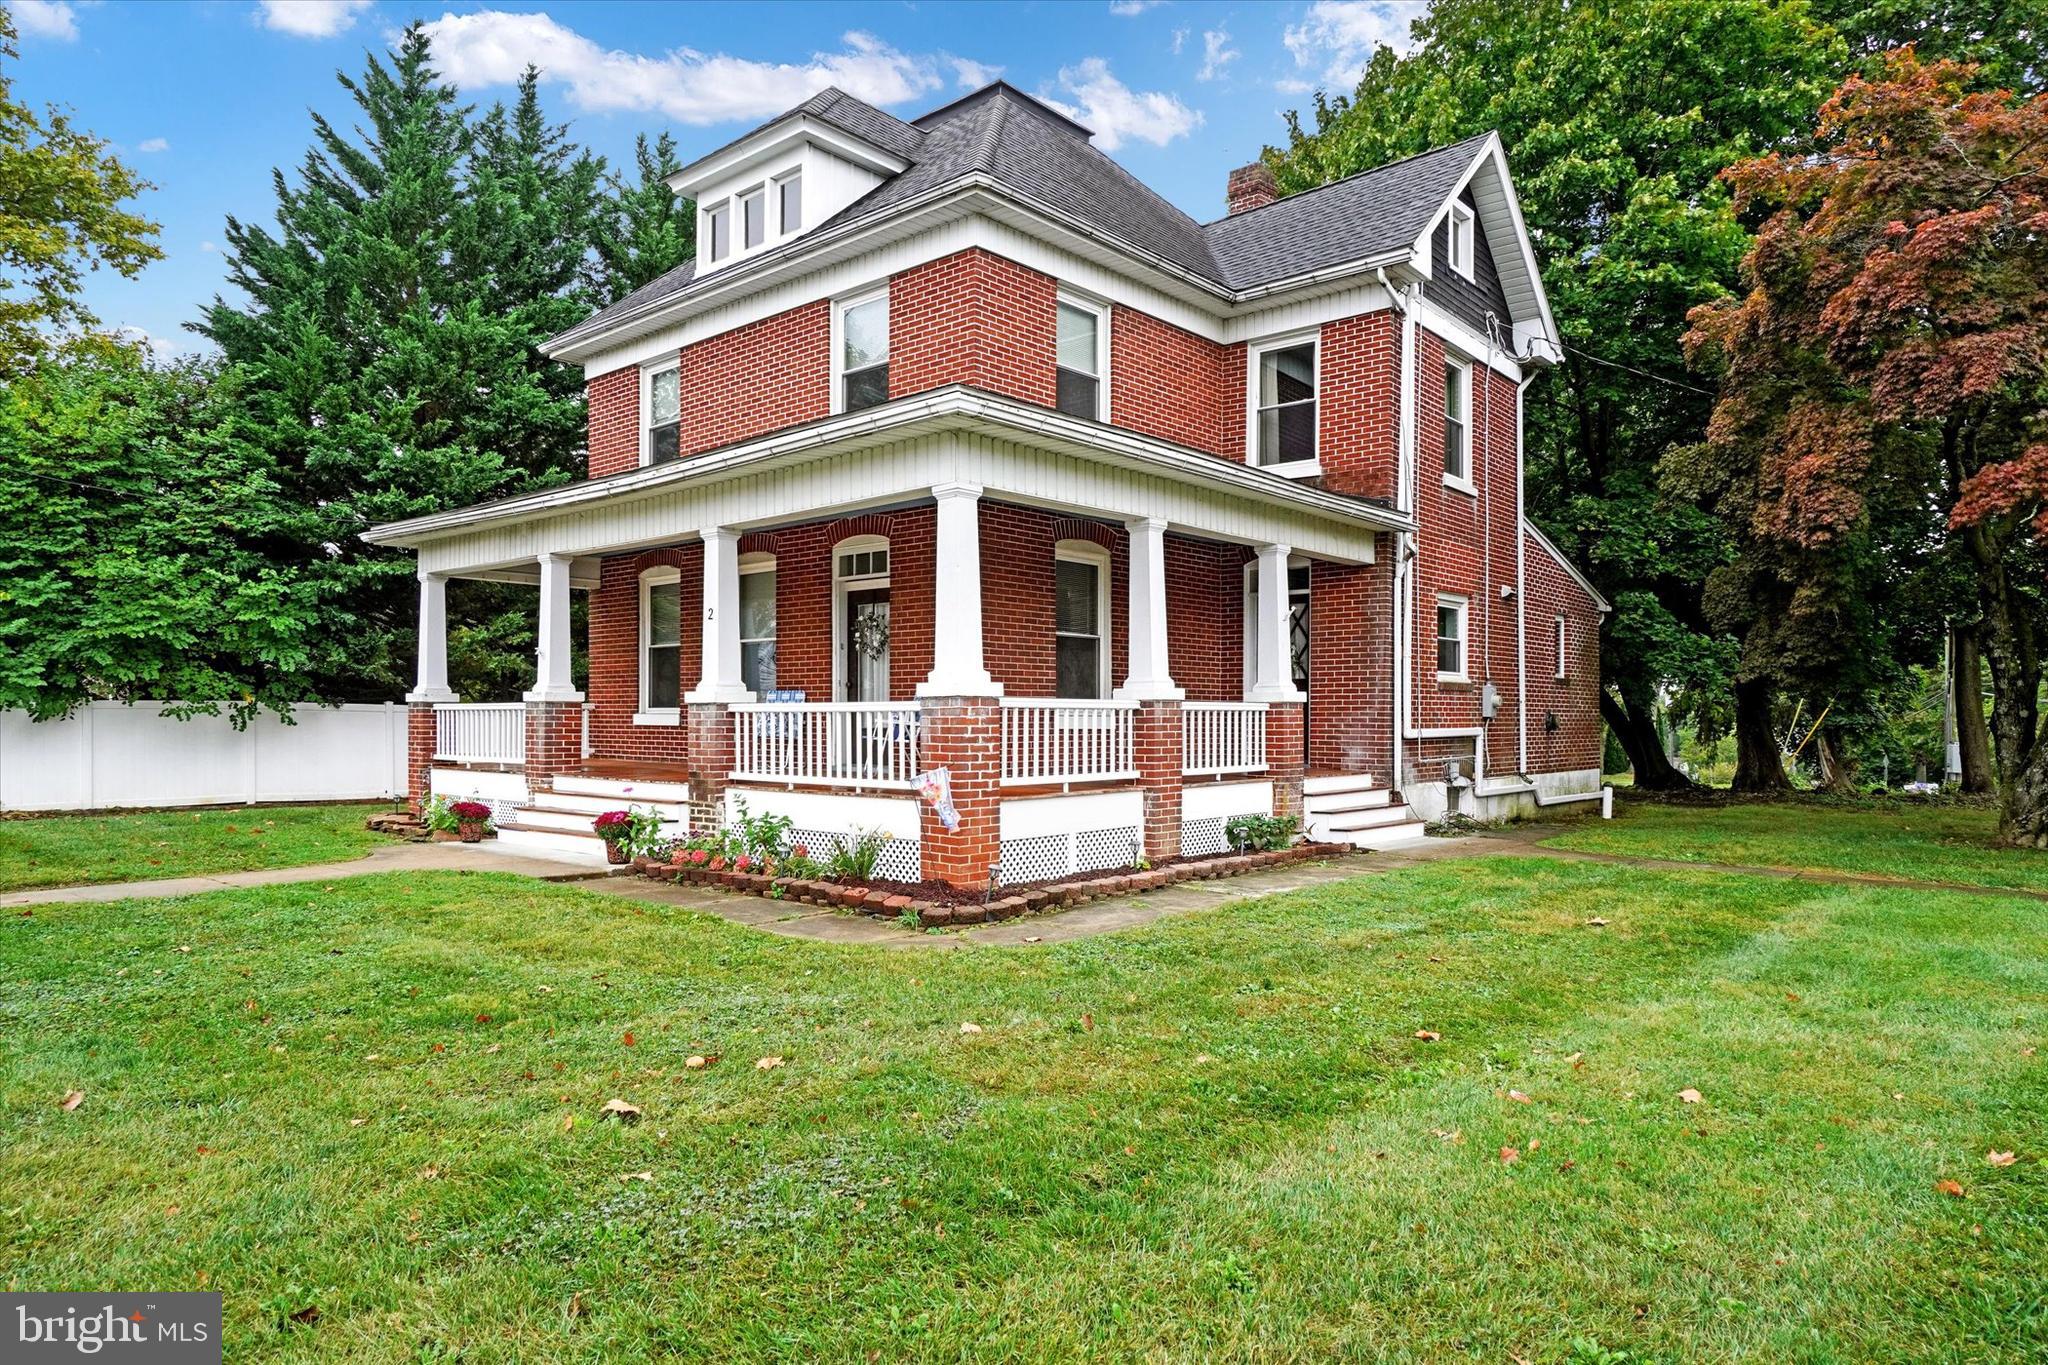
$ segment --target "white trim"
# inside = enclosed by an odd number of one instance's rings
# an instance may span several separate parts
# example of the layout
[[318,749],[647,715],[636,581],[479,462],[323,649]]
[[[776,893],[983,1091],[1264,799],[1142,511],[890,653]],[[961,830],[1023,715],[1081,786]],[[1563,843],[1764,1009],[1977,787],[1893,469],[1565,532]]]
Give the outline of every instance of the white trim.
[[[802,232],[805,213],[803,173],[802,166],[769,179],[774,205],[776,234],[778,238],[786,238]],[[798,222],[793,225],[786,221],[783,192],[792,182],[796,182],[798,193]]]
[[[1259,562],[1255,557],[1244,561],[1241,574],[1242,610],[1242,669],[1245,695],[1249,697],[1256,682],[1257,604],[1254,584]],[[1296,568],[1311,568],[1310,587],[1303,595],[1311,604],[1311,632],[1313,632],[1313,573],[1311,561],[1306,555],[1291,554],[1288,561],[1289,577],[1290,646],[1288,663],[1291,677],[1291,612],[1293,600],[1292,573]],[[1310,650],[1313,654],[1313,637]]]
[[[832,695],[828,700],[835,702],[845,701],[850,662],[846,656],[846,616],[849,585],[861,591],[883,588],[891,589],[894,563],[893,551],[888,537],[874,534],[859,534],[841,540],[831,547],[829,560],[832,578]],[[841,555],[881,549],[890,553],[890,573],[859,575],[849,578],[842,575],[840,565]],[[892,635],[894,624],[893,589],[890,602]],[[891,640],[891,661],[893,667],[893,639]]]
[[[1458,388],[1462,401],[1460,448],[1458,452],[1461,474],[1453,474],[1447,469],[1442,470],[1442,481],[1445,486],[1471,496],[1477,496],[1473,478],[1474,425],[1473,404],[1473,363],[1446,350],[1444,358],[1446,376],[1455,373],[1458,377]],[[1439,415],[1440,420],[1448,425],[1450,384],[1445,384],[1446,399],[1444,409]]]
[[1549,538],[1530,520],[1524,517],[1523,524],[1525,531],[1539,543],[1553,559],[1591,599],[1602,615],[1611,612],[1611,604],[1584,576]]
[[1056,295],[1056,327],[1055,370],[1066,368],[1057,363],[1057,305],[1063,305],[1093,316],[1096,323],[1095,366],[1094,377],[1097,383],[1096,412],[1092,414],[1094,421],[1109,422],[1113,410],[1110,397],[1111,365],[1110,329],[1112,310],[1109,303],[1061,284]]
[[[1476,212],[1461,200],[1453,198],[1446,210],[1445,214],[1448,266],[1468,281],[1474,280],[1475,268]],[[1461,240],[1461,227],[1463,252],[1459,251]]]
[[680,609],[681,569],[671,565],[656,565],[643,571],[638,578],[638,618],[636,668],[638,680],[635,724],[674,724],[679,722],[680,707],[666,708],[651,707],[648,698],[649,671],[647,653],[650,646],[650,588],[672,584],[678,587],[677,639],[676,644],[678,699],[684,690],[681,669],[682,635]]
[[677,373],[677,401],[678,459],[680,459],[680,434],[682,395],[680,389],[680,354],[670,353],[642,363],[639,374],[639,404],[636,414],[636,425],[638,429],[638,463],[642,468],[652,465],[652,386],[656,376],[671,371]]
[[[766,182],[757,182],[737,189],[732,193],[731,199],[735,206],[735,226],[738,230],[734,253],[736,257],[761,250],[774,238],[768,227],[769,206]],[[747,242],[747,209],[749,200],[758,201],[760,241],[751,243]]]
[[[745,580],[750,576],[766,573],[774,576],[778,572],[777,557],[773,553],[756,551],[740,555],[738,561],[738,573],[741,583],[743,598]],[[776,645],[779,654],[779,583],[778,579],[774,619],[774,630],[769,636],[749,637],[744,634],[744,614],[742,609],[739,641],[742,682],[746,682],[744,675],[747,644],[764,642]]]
[[777,119],[679,169],[666,182],[680,196],[689,198],[729,177],[737,177],[753,167],[799,153],[804,142],[822,146],[841,158],[885,176],[905,171],[909,163],[882,148],[808,116],[798,116],[788,121]]
[[1555,670],[1554,681],[1566,681],[1568,677],[1567,660],[1568,625],[1566,616],[1560,612],[1554,619]]
[[[1483,168],[1490,168],[1497,177],[1497,189],[1501,207],[1489,210],[1488,196],[1475,191],[1481,224],[1488,226],[1489,247],[1512,311],[1516,290],[1526,290],[1535,305],[1535,318],[1515,320],[1515,350],[1522,353],[1525,340],[1532,357],[1548,364],[1561,359],[1560,336],[1555,323],[1499,135],[1492,132],[1445,198],[1445,204],[1459,200]],[[1435,215],[1410,250],[1425,277],[1431,273],[1427,252],[1439,217]],[[1516,249],[1507,264],[1515,271],[1514,277],[1503,269],[1502,244],[1510,237]],[[1505,216],[1505,223],[1487,221]],[[1504,234],[1494,229],[1503,226],[1509,230]]]
[[[1053,563],[1066,562],[1087,564],[1097,571],[1097,633],[1098,658],[1096,699],[1109,699],[1114,691],[1112,676],[1113,646],[1111,604],[1112,557],[1106,548],[1092,541],[1067,538],[1055,542]],[[1055,611],[1054,632],[1055,660],[1055,692],[1057,696],[1057,642],[1060,637]]]
[[[846,415],[844,387],[845,314],[852,309],[879,301],[883,306],[886,327],[889,317],[889,283],[885,280],[878,285],[837,297],[832,301],[830,316],[830,412],[834,415]],[[890,332],[888,349],[882,360],[853,372],[862,373],[869,369],[888,365],[893,352],[893,331]]]
[[[1245,424],[1246,428],[1245,465],[1290,478],[1302,478],[1320,474],[1320,419],[1322,414],[1320,332],[1318,327],[1288,334],[1266,338],[1247,346]],[[1259,418],[1261,410],[1258,384],[1261,358],[1269,353],[1298,347],[1305,344],[1310,346],[1314,396],[1310,401],[1315,406],[1316,422],[1312,430],[1312,443],[1317,453],[1306,460],[1283,461],[1267,464],[1259,460]]]
[[[1439,614],[1446,606],[1457,610],[1458,641],[1460,669],[1448,672],[1440,667],[1441,643],[1445,637],[1441,633],[1440,620],[1432,619],[1433,660],[1437,665],[1435,675],[1439,682],[1467,683],[1471,681],[1470,636],[1470,599],[1464,595],[1440,593],[1434,598]],[[1417,731],[1418,736],[1428,737],[1435,732]]]
[[[733,218],[731,197],[701,207],[698,230],[702,243],[700,261],[707,266],[718,266],[734,258],[736,251],[733,239]],[[725,235],[725,251],[721,254],[715,254],[717,246],[716,220],[721,213],[724,217]]]

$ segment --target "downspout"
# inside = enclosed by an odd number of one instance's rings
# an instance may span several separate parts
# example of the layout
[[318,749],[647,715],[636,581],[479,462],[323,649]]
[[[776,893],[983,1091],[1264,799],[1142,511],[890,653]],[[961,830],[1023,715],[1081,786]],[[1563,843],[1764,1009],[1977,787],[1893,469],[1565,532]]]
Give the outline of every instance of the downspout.
[[[1402,530],[1393,535],[1395,567],[1392,607],[1392,766],[1387,785],[1397,788],[1402,784],[1405,767],[1405,741],[1410,709],[1415,541],[1414,531]],[[1413,518],[1415,507],[1414,447],[1415,443],[1415,319],[1413,305],[1413,283],[1397,291],[1381,266],[1375,276],[1401,318],[1395,509]]]
[[1495,596],[1492,527],[1491,412],[1493,389],[1491,362],[1495,347],[1494,330],[1498,319],[1489,311],[1486,321],[1487,346],[1484,361],[1479,373],[1485,389],[1479,451],[1483,473],[1481,487],[1483,565],[1482,574],[1485,612],[1482,631],[1483,659],[1481,703],[1481,735],[1475,745],[1474,793],[1483,782],[1487,767],[1486,756],[1490,745],[1492,716],[1486,713],[1486,694],[1491,691],[1498,698],[1492,675],[1491,639]]
[[1524,395],[1535,374],[1526,374],[1517,384],[1515,412],[1516,432],[1516,509],[1515,520],[1518,686],[1518,771],[1526,777],[1529,770],[1527,697],[1526,618],[1525,452]]

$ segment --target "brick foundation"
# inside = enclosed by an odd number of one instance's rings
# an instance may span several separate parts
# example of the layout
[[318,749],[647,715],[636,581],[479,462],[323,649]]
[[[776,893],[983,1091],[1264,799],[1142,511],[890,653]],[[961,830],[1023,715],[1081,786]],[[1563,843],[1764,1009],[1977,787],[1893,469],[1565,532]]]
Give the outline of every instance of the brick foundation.
[[685,706],[684,715],[691,821],[692,829],[715,829],[723,823],[723,796],[735,759],[734,727],[728,708],[720,704],[700,703]]
[[950,770],[953,802],[962,817],[956,830],[946,830],[929,804],[922,805],[920,823],[923,876],[971,889],[987,888],[1000,857],[1000,761],[1001,719],[999,702],[993,698],[925,698],[922,703],[920,763],[926,771],[943,767]]
[[1268,773],[1273,785],[1274,815],[1280,817],[1292,816],[1298,819],[1303,816],[1303,739],[1304,707],[1299,703],[1274,703],[1267,711],[1267,737]]
[[415,703],[408,706],[407,800],[416,810],[422,809],[430,791],[432,762],[437,743],[437,722],[433,704]]
[[1144,845],[1147,858],[1154,863],[1181,856],[1183,760],[1183,737],[1181,705],[1178,701],[1141,701],[1134,719],[1133,735],[1135,760],[1144,804]]
[[578,702],[545,702],[527,701],[525,708],[525,779],[529,792],[546,787],[556,773],[576,767],[582,762],[582,704]]

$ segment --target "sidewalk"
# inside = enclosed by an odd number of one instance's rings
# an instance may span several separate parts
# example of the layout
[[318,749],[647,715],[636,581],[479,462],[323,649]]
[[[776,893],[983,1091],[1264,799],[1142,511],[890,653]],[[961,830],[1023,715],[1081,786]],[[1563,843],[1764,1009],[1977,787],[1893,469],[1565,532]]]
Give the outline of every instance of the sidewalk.
[[50,888],[0,894],[0,909],[70,902],[102,902],[136,898],[180,896],[234,888],[295,883],[394,872],[463,871],[512,873],[553,881],[571,881],[606,877],[607,869],[593,864],[502,854],[485,844],[435,843],[396,843],[374,846],[364,857],[341,862],[160,879]]

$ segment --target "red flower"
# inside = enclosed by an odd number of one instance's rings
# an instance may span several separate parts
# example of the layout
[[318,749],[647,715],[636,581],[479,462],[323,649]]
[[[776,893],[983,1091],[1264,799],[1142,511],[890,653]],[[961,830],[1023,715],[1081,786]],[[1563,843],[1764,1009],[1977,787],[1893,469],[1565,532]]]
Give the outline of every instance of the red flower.
[[722,871],[725,867],[725,861],[723,857],[714,857],[710,859],[709,866],[711,871]]
[[792,850],[792,856],[799,859],[806,859],[810,856],[806,845],[799,843],[794,846]]
[[701,865],[707,862],[710,856],[707,850],[700,849],[690,851],[689,860],[693,865]]
[[744,872],[749,870],[753,866],[751,858],[745,855],[741,855],[734,864],[735,870]]
[[472,801],[458,801],[450,805],[449,811],[459,822],[475,822],[491,819],[492,811],[488,805]]

